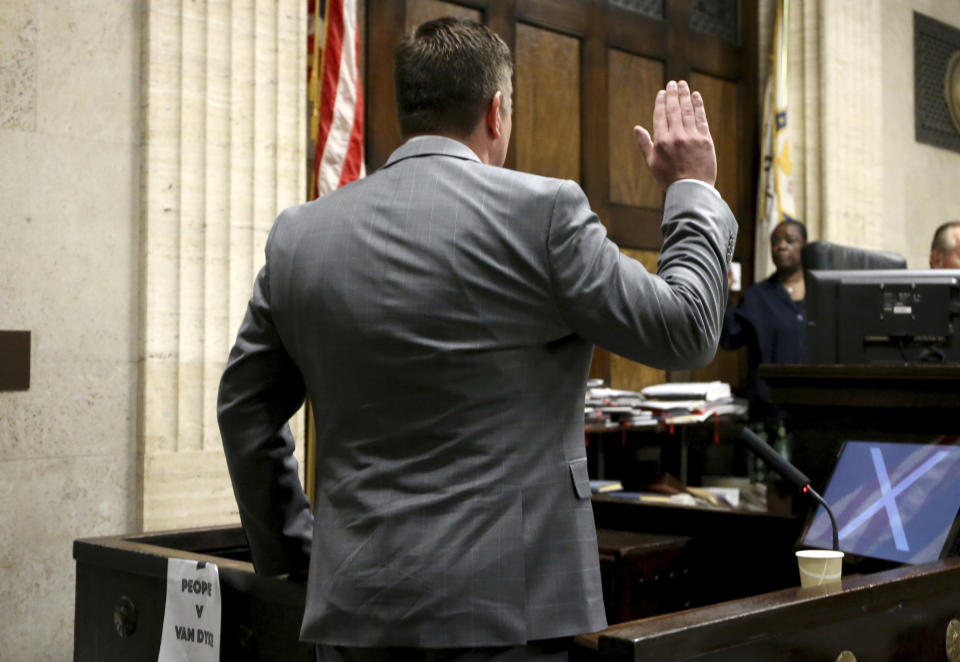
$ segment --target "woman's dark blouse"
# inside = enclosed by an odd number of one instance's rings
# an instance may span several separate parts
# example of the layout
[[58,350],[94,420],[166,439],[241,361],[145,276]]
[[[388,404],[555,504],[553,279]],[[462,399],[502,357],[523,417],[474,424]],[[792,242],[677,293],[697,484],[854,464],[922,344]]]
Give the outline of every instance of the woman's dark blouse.
[[780,416],[770,402],[768,386],[757,377],[757,366],[761,363],[805,363],[807,358],[805,301],[792,301],[787,291],[774,276],[757,283],[746,291],[739,306],[728,305],[725,315],[720,342],[721,347],[728,350],[737,349],[746,344],[748,348],[748,395],[751,407],[751,419],[758,420]]

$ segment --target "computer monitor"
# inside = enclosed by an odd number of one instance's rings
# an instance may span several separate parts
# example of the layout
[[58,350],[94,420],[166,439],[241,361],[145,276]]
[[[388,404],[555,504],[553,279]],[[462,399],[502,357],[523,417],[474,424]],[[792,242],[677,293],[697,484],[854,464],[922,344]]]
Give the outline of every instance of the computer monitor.
[[806,276],[807,337],[809,362],[817,364],[960,364],[960,270],[897,270],[808,271]]
[[[905,443],[848,441],[843,446],[823,495],[836,516],[840,549],[846,553],[862,557],[911,564],[925,563],[957,553],[956,544],[960,518],[960,445],[941,443]],[[828,515],[822,506],[818,506],[801,537],[801,546],[830,549],[832,545],[832,530]],[[950,437],[932,441],[945,442]]]

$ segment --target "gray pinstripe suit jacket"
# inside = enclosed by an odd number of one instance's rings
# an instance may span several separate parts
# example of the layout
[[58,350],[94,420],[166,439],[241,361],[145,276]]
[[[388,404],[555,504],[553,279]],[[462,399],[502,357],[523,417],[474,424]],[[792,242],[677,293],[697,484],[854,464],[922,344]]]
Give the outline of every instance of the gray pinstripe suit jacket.
[[[279,216],[267,242],[266,259],[221,382],[217,414],[240,512],[258,572],[281,573],[310,565],[302,638],[332,645],[446,647],[504,645],[601,629],[605,624],[583,437],[582,402],[594,342],[631,359],[667,369],[707,363],[715,352],[726,299],[726,269],[736,232],[736,220],[717,194],[699,183],[676,182],[667,193],[658,276],[618,251],[576,184],[483,165],[466,145],[439,136],[409,140],[373,175]],[[287,421],[308,392],[316,408],[318,493],[314,521],[297,478]]]

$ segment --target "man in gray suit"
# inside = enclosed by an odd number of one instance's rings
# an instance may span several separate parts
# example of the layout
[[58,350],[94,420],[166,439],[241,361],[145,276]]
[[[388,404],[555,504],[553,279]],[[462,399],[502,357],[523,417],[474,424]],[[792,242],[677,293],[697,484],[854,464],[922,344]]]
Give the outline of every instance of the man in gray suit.
[[[480,23],[444,18],[419,27],[396,50],[398,105],[405,142],[375,174],[280,215],[267,239],[266,259],[222,379],[218,405],[221,433],[243,524],[258,573],[279,574],[310,568],[302,638],[317,643],[320,659],[410,659],[416,648],[424,659],[565,659],[568,637],[606,626],[582,432],[584,389],[594,345],[662,369],[706,364],[715,354],[726,298],[726,274],[737,223],[715,189],[716,161],[702,100],[683,83],[670,82],[655,99],[654,136],[635,126],[638,144],[659,183],[667,188],[658,273],[654,276],[611,243],[578,184],[502,169],[510,134],[511,58],[505,43]],[[312,516],[297,475],[287,422],[308,393],[316,411],[318,492]]]

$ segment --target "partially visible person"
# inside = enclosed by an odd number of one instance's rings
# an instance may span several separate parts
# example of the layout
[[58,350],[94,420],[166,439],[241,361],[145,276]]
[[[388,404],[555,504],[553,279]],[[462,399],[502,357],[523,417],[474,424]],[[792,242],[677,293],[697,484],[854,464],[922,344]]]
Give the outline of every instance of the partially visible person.
[[932,242],[929,262],[931,269],[960,269],[960,221],[950,221],[939,226],[935,232]]
[[798,221],[788,220],[777,225],[770,236],[772,257],[776,270],[770,277],[755,284],[746,291],[739,305],[728,304],[724,319],[720,342],[723,349],[734,350],[746,345],[748,353],[747,395],[750,406],[750,420],[758,425],[758,432],[775,446],[785,446],[784,412],[770,401],[769,386],[756,375],[760,363],[803,363],[807,361],[805,286],[801,252],[807,238],[806,227]]

